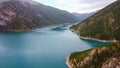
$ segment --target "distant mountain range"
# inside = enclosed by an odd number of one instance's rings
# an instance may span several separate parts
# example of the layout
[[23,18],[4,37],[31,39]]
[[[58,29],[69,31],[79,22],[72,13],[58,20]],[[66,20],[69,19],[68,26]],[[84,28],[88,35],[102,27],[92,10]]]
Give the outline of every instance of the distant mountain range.
[[62,10],[52,7],[48,6],[35,2],[31,0],[1,0],[0,3],[0,31],[24,31],[39,27],[41,27],[51,25],[61,24],[68,23],[74,23],[79,21],[79,18],[76,16],[66,11]]
[[82,14],[74,12],[73,14],[77,16],[80,20],[80,22],[91,16],[95,14],[97,12],[87,13]]

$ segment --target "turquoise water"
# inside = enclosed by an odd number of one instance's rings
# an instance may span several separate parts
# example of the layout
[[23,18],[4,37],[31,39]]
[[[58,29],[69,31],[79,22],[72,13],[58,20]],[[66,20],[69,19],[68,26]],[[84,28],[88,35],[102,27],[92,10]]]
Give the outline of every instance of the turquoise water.
[[0,68],[68,68],[66,64],[65,65],[67,55],[68,55],[73,52],[78,51],[82,51],[91,48],[103,45],[109,44],[110,43],[105,43],[89,40],[83,40],[79,38],[76,34],[72,32],[68,29],[70,27],[67,25],[62,25],[60,26],[56,26],[44,28],[39,29],[35,29],[31,31],[27,32],[0,32]]

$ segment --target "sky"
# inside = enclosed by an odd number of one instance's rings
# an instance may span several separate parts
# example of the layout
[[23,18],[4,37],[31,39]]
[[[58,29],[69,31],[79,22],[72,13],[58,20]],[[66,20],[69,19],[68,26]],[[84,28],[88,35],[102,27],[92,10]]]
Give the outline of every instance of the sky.
[[117,0],[33,0],[39,2],[43,4],[58,8],[64,10],[66,10],[70,12],[84,13],[89,13],[97,11],[103,8],[113,2]]

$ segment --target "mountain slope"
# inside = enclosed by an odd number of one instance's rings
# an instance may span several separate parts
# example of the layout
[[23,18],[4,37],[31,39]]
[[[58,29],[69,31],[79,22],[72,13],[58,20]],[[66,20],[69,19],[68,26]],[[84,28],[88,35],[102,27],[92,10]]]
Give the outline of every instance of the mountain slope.
[[79,18],[76,16],[68,12],[63,10],[59,10],[59,9],[48,6],[38,3],[35,4],[31,4],[27,2],[26,1],[25,6],[29,9],[34,13],[41,17],[42,17],[48,21],[52,23],[58,24],[65,23],[74,23],[79,21]]
[[115,43],[113,43],[107,46],[99,47],[91,49],[81,52],[76,52],[71,54],[67,59],[67,63],[70,68],[120,68],[120,41],[119,43],[120,39],[120,2],[119,0],[115,2],[106,7],[98,12],[94,15],[83,21],[82,23],[72,26],[70,29],[77,32],[79,35],[85,38],[87,37],[92,38],[103,40],[112,40],[114,39],[118,41]]
[[[35,27],[41,26],[41,24],[44,25],[46,23],[45,20],[39,17],[31,12],[27,10],[27,8],[22,5],[22,4],[17,1],[7,1],[0,4],[0,30],[22,30],[20,31],[25,30],[31,29]],[[39,22],[41,23],[38,23]]]
[[82,14],[74,12],[73,14],[79,18],[80,20],[81,21],[82,21],[95,14],[95,12],[90,13],[86,13]]
[[94,38],[102,40],[115,40],[113,39],[117,40],[120,40],[120,35],[119,37],[120,33],[120,1],[117,1],[115,2],[101,10],[101,11],[98,12],[94,15],[83,21],[79,24],[72,26],[71,29],[78,32],[80,35],[80,36],[85,37]]
[[[42,7],[47,7],[43,9],[41,8],[40,9],[41,4],[33,1],[31,0],[3,0],[5,1],[0,1],[0,31],[24,31],[39,27],[41,27],[49,25],[61,24],[68,23],[72,23],[77,22],[77,17],[73,15],[73,17],[71,13],[66,12],[66,14],[62,11],[58,9],[54,9],[57,11],[53,11],[55,10],[51,11],[52,10],[46,8],[50,8],[44,5]],[[56,15],[56,13],[54,12],[58,11],[59,12],[58,14],[60,13],[63,14],[64,17],[63,18],[58,15]],[[50,16],[50,13],[49,14],[50,10],[53,14],[52,14],[54,17]],[[41,11],[45,12],[47,13],[42,13]],[[55,15],[57,16],[55,18]],[[38,6],[39,6],[39,7],[35,7]],[[51,9],[53,8],[52,6]],[[49,15],[49,18],[46,17],[48,17]]]
[[70,68],[120,68],[120,43],[115,43],[111,44],[107,46],[97,48],[86,50],[88,51],[78,52],[72,53],[69,58],[67,62],[70,64],[68,65],[72,67]]

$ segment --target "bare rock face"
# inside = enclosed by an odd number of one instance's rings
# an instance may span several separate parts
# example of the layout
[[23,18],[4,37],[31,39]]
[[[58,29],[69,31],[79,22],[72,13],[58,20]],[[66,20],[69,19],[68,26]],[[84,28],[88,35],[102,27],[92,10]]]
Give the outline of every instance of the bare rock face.
[[10,23],[8,22],[15,18],[16,14],[17,13],[13,13],[15,12],[13,11],[8,8],[9,9],[3,9],[0,14],[0,26],[4,26]]
[[117,57],[112,57],[110,58],[103,63],[101,68],[120,68],[120,56],[119,58]]

